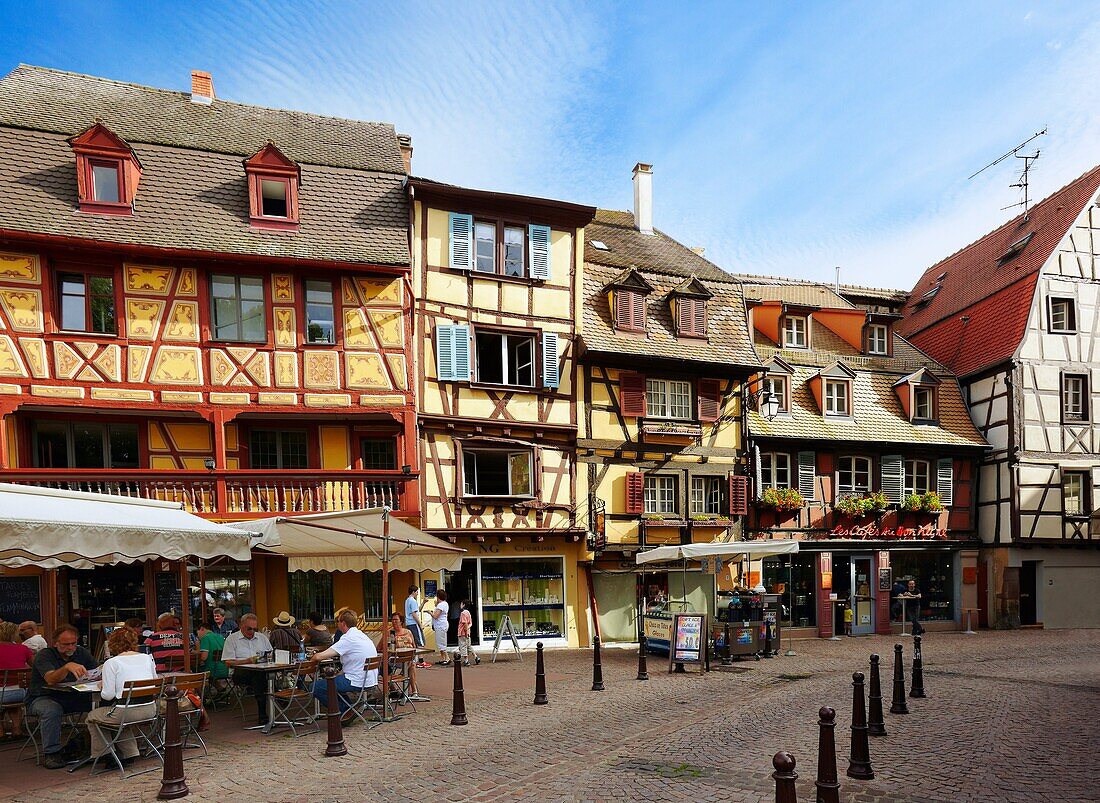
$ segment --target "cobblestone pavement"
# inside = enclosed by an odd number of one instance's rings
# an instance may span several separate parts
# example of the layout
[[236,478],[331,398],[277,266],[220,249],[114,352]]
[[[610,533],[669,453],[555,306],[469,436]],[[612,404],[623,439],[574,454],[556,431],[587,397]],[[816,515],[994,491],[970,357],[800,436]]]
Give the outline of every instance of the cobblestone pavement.
[[[636,682],[636,652],[614,649],[603,651],[606,692],[592,692],[590,651],[555,651],[546,653],[550,705],[533,707],[533,658],[466,669],[468,727],[450,727],[450,672],[439,668],[422,673],[422,687],[435,697],[414,716],[370,730],[358,725],[345,731],[349,757],[323,759],[324,732],[299,738],[243,736],[238,722],[224,712],[210,741],[212,756],[185,761],[191,799],[204,801],[513,800],[586,801],[686,800],[695,801],[773,801],[771,756],[787,749],[797,758],[799,800],[813,800],[817,757],[817,710],[824,704],[837,708],[837,757],[844,801],[1100,801],[1100,764],[1093,758],[1100,741],[1100,631],[1020,631],[926,635],[924,647],[926,700],[909,699],[909,716],[886,715],[887,736],[870,739],[874,780],[856,781],[845,777],[849,748],[853,670],[865,670],[870,652],[883,655],[883,692],[889,707],[894,636],[796,642],[797,656],[739,663],[734,673],[668,675],[660,658],[650,657],[650,681]],[[19,800],[153,800],[159,787],[159,772],[120,782],[116,773],[90,779],[82,772],[71,776],[30,768],[43,787],[17,796]]]

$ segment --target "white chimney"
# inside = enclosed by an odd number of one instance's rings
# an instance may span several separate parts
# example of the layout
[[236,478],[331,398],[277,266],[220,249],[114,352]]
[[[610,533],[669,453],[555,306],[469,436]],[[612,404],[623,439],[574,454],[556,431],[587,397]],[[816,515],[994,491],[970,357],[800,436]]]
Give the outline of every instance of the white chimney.
[[214,92],[211,73],[197,70],[191,71],[191,102],[197,104],[208,105],[212,104],[214,97]]
[[638,162],[633,169],[634,203],[634,214],[636,227],[642,234],[653,235],[652,194],[652,165]]

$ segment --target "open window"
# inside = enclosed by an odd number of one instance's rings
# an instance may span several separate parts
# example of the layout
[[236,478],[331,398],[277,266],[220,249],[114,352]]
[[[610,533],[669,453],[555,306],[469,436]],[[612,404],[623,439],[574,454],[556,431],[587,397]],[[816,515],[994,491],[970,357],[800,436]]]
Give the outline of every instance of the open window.
[[100,122],[69,140],[77,161],[77,181],[79,209],[83,212],[119,215],[132,215],[133,203],[141,173],[141,165],[129,145]]
[[536,340],[534,334],[509,334],[478,330],[475,332],[476,366],[477,381],[482,383],[531,387],[535,386],[535,374]]
[[1050,297],[1048,301],[1048,328],[1051,333],[1064,334],[1071,334],[1077,331],[1075,304],[1074,299],[1070,298]]
[[300,167],[284,155],[273,143],[269,143],[244,163],[248,184],[250,203],[250,222],[253,227],[289,231],[297,231],[299,223],[298,197],[300,181]]
[[505,449],[474,447],[464,447],[462,451],[463,463],[463,487],[465,496],[486,497],[534,497],[533,468],[533,449]]

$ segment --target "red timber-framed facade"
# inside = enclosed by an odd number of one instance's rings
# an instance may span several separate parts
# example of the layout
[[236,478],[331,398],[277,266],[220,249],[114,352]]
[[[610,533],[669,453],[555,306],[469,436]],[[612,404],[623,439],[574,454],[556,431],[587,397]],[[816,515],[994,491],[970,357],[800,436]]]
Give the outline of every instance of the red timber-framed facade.
[[[0,212],[0,481],[180,502],[189,512],[220,521],[390,505],[402,517],[419,524],[419,466],[413,397],[412,318],[404,167],[393,127],[250,107],[214,98],[199,104],[186,94],[22,66],[0,80],[0,136],[6,157],[0,172],[10,199]],[[191,566],[192,621],[221,604],[235,617],[251,609],[265,622],[284,608],[300,617],[314,609],[328,617],[340,604],[381,616],[377,578],[348,573],[289,575],[284,558],[254,554],[251,564]],[[178,567],[165,561],[65,573],[57,618],[92,626],[136,616],[148,621],[181,601]],[[89,130],[115,146],[120,165],[120,210],[88,206],[82,147]],[[359,149],[356,157],[317,144],[333,126]],[[104,195],[111,176],[96,179]],[[141,173],[123,164],[130,153]]]
[[[965,625],[964,608],[976,608],[977,526],[977,464],[987,445],[971,422],[957,381],[949,371],[894,332],[898,314],[855,304],[825,286],[745,276],[744,291],[756,347],[765,369],[751,381],[756,401],[746,407],[752,497],[745,526],[747,538],[795,538],[801,541],[799,554],[763,560],[756,577],[770,592],[781,593],[786,626],[826,638],[843,631],[844,605],[852,606],[854,634],[900,632],[903,611],[895,596],[913,578],[922,592],[921,619],[929,629],[955,629]],[[765,416],[767,394],[777,403]]]
[[[523,647],[544,643],[577,646],[589,643],[587,578],[579,568],[585,559],[585,529],[578,512],[576,449],[578,414],[575,369],[577,342],[576,316],[585,225],[593,218],[594,208],[559,201],[468,189],[412,177],[410,181],[417,343],[416,347],[423,528],[469,550],[460,572],[446,572],[433,581],[450,594],[452,620],[458,615],[458,600],[467,599],[474,616],[474,643],[492,641],[507,615]],[[450,642],[456,640],[456,623],[452,621]]]

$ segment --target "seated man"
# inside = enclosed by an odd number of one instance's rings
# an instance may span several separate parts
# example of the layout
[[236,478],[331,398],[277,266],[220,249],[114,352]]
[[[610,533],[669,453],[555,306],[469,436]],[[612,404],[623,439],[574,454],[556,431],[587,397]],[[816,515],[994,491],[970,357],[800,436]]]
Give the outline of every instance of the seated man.
[[28,620],[21,623],[18,630],[20,638],[23,644],[29,648],[34,654],[48,646],[43,636],[37,633],[37,623]]
[[90,652],[79,644],[79,631],[70,624],[62,624],[53,632],[53,646],[39,651],[34,659],[27,697],[27,710],[40,721],[40,738],[44,754],[44,768],[59,769],[67,765],[60,741],[62,720],[65,715],[91,711],[91,701],[86,695],[48,689],[48,685],[79,680],[98,664]]
[[[241,617],[239,624],[240,629],[230,634],[225,640],[222,656],[223,663],[231,669],[245,664],[258,663],[261,655],[274,650],[267,636],[258,630],[258,618],[250,612]],[[270,719],[267,703],[267,679],[262,671],[233,670],[233,682],[238,685],[251,687],[256,700],[259,725],[266,725]]]
[[166,672],[173,667],[170,658],[182,658],[184,654],[184,636],[176,624],[176,616],[171,613],[165,613],[158,616],[156,630],[146,639],[145,643],[154,659],[158,673]]
[[[337,693],[346,696],[352,696],[364,688],[378,689],[378,670],[372,670],[367,674],[364,666],[367,659],[378,656],[374,643],[357,627],[358,615],[354,610],[345,610],[337,617],[336,624],[341,636],[331,647],[314,655],[314,660],[319,663],[339,656],[342,666],[342,673],[335,678]],[[313,694],[323,709],[327,709],[328,697],[327,680],[319,676],[313,687]],[[338,702],[345,724],[354,721],[354,715],[341,695]]]
[[222,608],[218,607],[213,609],[212,614],[214,621],[214,631],[225,637],[238,630],[238,624],[231,618],[227,617],[226,611]]

